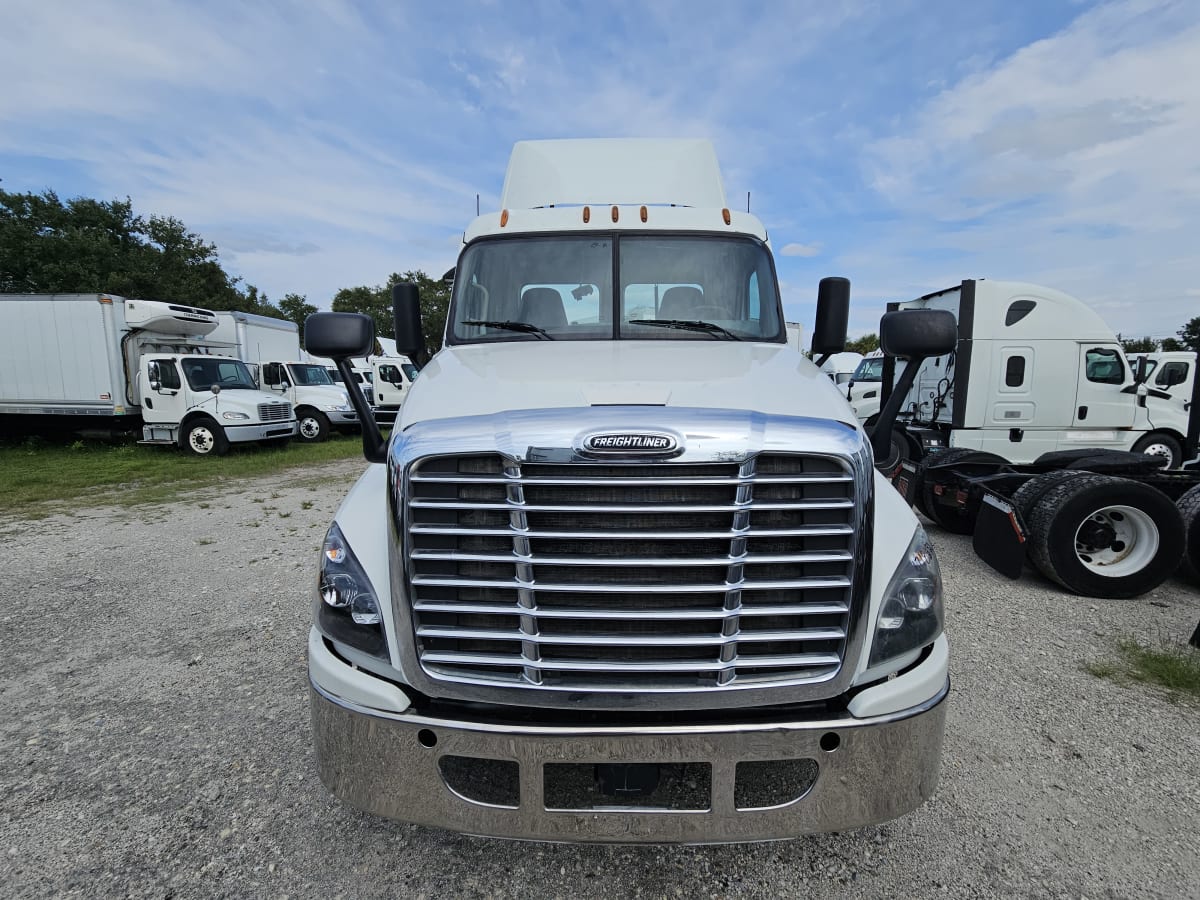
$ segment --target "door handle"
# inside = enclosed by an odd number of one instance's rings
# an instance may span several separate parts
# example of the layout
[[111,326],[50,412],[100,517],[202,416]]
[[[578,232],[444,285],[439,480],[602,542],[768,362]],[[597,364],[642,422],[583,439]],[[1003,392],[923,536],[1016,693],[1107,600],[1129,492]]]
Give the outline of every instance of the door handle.
[[1087,416],[1088,411],[1088,407],[1086,405],[1078,407],[1078,416],[1077,416],[1079,420],[1085,420]]

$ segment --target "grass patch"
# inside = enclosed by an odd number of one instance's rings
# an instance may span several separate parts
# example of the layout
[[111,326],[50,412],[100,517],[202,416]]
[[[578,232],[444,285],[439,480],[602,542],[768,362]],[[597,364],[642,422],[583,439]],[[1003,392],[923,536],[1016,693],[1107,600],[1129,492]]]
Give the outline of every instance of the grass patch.
[[140,446],[133,442],[59,441],[35,438],[0,443],[0,513],[15,513],[36,518],[54,512],[56,506],[133,505],[171,501],[181,493],[240,478],[254,477],[331,461],[361,457],[361,440],[356,436],[335,435],[322,444],[293,443],[286,447],[234,446],[227,456],[208,458],[185,455],[182,451],[160,446]]
[[1168,691],[1173,697],[1182,696],[1200,699],[1200,652],[1181,642],[1162,640],[1155,646],[1147,646],[1130,637],[1117,642],[1118,659],[1087,664],[1086,668],[1093,675],[1118,681],[1130,681],[1155,685]]

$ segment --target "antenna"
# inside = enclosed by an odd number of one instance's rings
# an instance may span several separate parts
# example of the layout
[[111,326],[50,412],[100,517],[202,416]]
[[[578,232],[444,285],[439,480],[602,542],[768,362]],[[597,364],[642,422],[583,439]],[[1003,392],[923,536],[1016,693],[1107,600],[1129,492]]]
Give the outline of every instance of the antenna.
[[748,190],[747,195],[747,197],[746,210],[748,214],[750,211],[750,193]]
[[478,192],[476,195],[476,216],[480,216],[480,195]]

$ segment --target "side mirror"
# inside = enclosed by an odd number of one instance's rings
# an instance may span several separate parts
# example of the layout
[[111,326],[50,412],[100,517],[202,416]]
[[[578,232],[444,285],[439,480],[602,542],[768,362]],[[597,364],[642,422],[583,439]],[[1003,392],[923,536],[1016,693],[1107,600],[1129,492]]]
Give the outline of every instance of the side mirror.
[[452,267],[442,277],[442,282],[448,285],[453,285],[455,278],[456,268]]
[[280,382],[279,389],[282,392],[286,392],[290,388],[290,384],[285,380]]
[[419,291],[416,285],[411,283],[398,283],[392,286],[393,311],[396,343],[398,352],[410,358],[416,363],[425,350],[425,341],[422,328]]
[[894,357],[907,359],[935,357],[949,353],[957,348],[958,334],[955,316],[947,310],[920,309],[916,310],[902,310],[885,313],[880,322],[880,346],[884,353]]
[[1147,357],[1143,356],[1138,356],[1133,366],[1134,372],[1134,384],[1142,384],[1147,380],[1150,374]]
[[163,389],[160,381],[156,380],[150,380],[150,387],[152,391],[159,392]]
[[811,345],[811,351],[817,366],[822,365],[832,354],[844,351],[846,341],[850,303],[850,283],[848,279],[840,277],[825,277],[819,282],[816,316]]
[[314,356],[331,358],[335,360],[357,356],[367,356],[374,345],[375,339],[374,321],[368,316],[357,313],[331,313],[315,313],[306,318],[304,330],[306,350]]
[[212,395],[218,395],[221,391],[221,387],[217,384],[213,384],[210,388]]

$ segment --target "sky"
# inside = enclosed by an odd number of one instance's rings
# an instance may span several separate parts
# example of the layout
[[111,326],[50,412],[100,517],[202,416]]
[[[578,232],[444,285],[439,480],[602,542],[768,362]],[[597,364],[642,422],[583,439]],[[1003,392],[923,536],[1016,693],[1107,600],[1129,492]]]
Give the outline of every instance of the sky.
[[4,87],[0,92],[0,187],[17,192],[53,189],[60,197],[131,198],[137,213],[175,216],[218,248],[225,269],[276,298],[295,291],[323,309],[341,287],[383,284],[391,272],[420,269],[435,277],[453,266],[478,196],[483,211],[496,210],[509,151],[516,140],[575,137],[707,137],[715,143],[731,205],[749,204],[771,235],[787,318],[811,328],[817,283],[825,275],[845,275],[852,283],[851,335],[875,332],[884,305],[979,277],[1043,283],[1080,297],[1124,336],[1169,336],[1200,311],[1200,8],[1196,0],[972,0],[842,0],[838,2],[566,2],[543,0],[354,3],[339,1],[171,3],[166,0],[0,0]]

